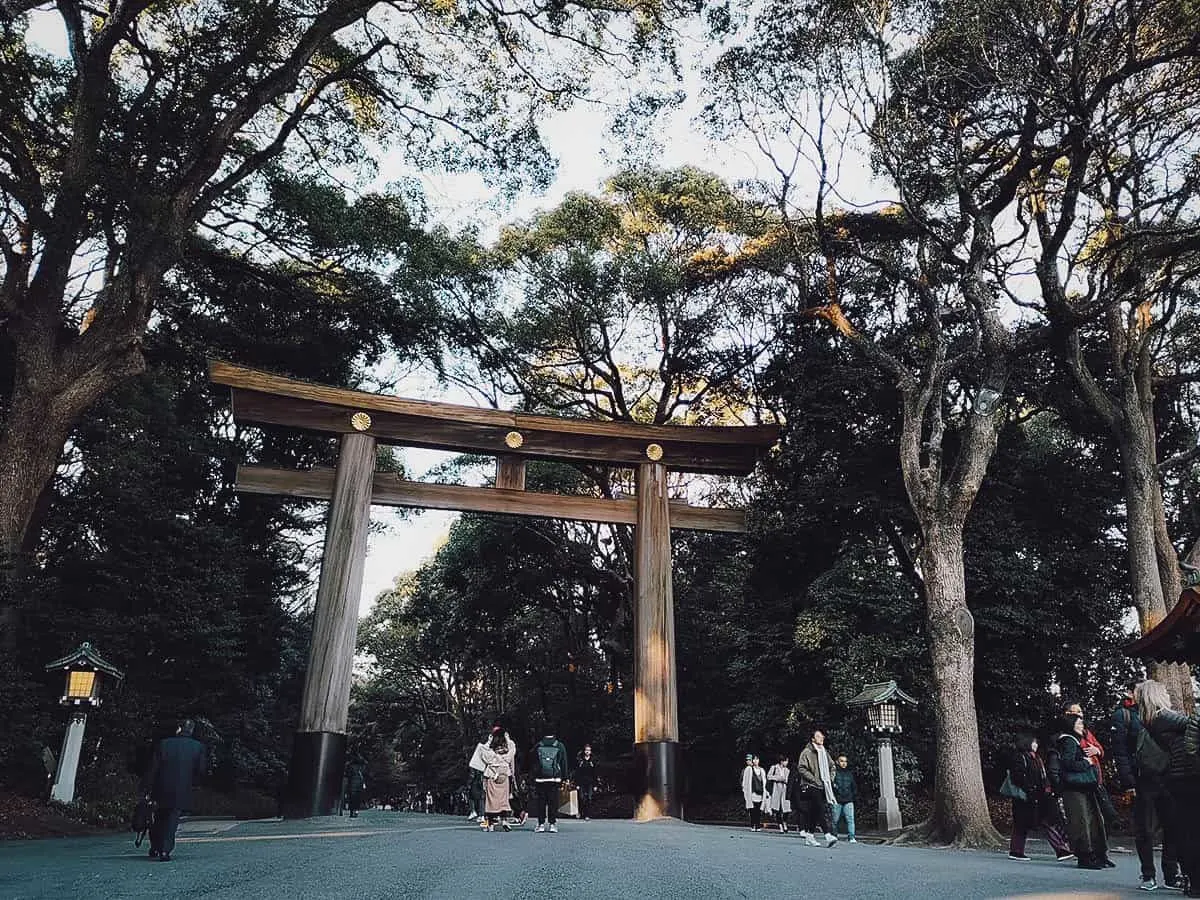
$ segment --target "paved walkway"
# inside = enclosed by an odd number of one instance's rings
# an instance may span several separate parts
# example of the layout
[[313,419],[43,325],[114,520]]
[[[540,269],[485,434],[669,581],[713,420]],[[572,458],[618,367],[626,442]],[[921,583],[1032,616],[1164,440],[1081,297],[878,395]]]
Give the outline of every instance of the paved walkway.
[[1102,872],[1082,871],[1044,856],[1029,863],[1015,863],[999,853],[963,852],[841,843],[830,849],[806,847],[793,835],[667,822],[644,824],[617,821],[561,822],[559,834],[534,834],[532,824],[511,833],[484,833],[456,818],[369,810],[360,817],[299,821],[185,822],[172,863],[154,863],[125,836],[0,843],[0,899],[5,900],[132,900],[136,898],[213,898],[217,900],[288,900],[434,898],[438,900],[641,898],[792,900],[799,898],[921,898],[927,900],[1016,897],[1133,897],[1138,870],[1130,854],[1114,855],[1119,867]]

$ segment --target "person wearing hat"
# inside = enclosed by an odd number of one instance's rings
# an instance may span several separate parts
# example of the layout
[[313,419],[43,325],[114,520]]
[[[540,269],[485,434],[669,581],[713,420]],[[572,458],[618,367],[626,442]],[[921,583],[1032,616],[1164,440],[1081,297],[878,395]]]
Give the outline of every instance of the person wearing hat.
[[745,758],[746,764],[742,774],[742,789],[746,808],[749,813],[751,830],[757,832],[762,830],[762,819],[763,805],[767,798],[767,776],[765,770],[761,767],[759,758],[752,753],[748,753]]

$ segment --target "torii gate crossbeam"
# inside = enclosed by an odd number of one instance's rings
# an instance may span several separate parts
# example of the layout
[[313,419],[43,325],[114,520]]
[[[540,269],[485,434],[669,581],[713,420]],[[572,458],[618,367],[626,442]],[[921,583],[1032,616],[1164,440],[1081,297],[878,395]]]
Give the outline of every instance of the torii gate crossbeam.
[[[337,470],[294,471],[244,465],[238,471],[238,490],[328,500],[330,505],[305,686],[291,760],[285,816],[302,817],[335,814],[340,801],[352,668],[371,504],[412,506],[631,524],[635,526],[635,589],[634,744],[641,785],[636,818],[682,815],[682,803],[677,781],[678,725],[670,527],[736,532],[746,530],[744,511],[700,508],[670,501],[667,488],[668,467],[680,471],[745,475],[779,436],[776,426],[684,427],[555,418],[413,400],[322,386],[216,361],[209,365],[210,381],[231,387],[235,422],[289,426],[341,436]],[[495,455],[498,461],[496,488],[421,484],[374,471],[377,442]],[[634,501],[526,493],[524,469],[527,458],[596,463],[637,469],[637,493]]]

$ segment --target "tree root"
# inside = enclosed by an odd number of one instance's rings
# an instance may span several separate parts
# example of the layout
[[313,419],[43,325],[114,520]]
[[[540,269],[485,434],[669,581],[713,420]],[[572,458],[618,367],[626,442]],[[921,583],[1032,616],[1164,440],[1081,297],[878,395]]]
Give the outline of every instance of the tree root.
[[931,818],[902,830],[896,837],[887,843],[895,845],[914,845],[938,847],[944,847],[952,849],[1001,849],[1005,844],[1004,839],[991,823],[962,825],[947,823],[937,823]]

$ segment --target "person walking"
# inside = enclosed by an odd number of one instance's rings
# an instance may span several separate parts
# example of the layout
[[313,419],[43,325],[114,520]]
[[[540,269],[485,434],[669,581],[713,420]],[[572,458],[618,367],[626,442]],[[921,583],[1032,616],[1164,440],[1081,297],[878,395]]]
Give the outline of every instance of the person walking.
[[156,745],[145,779],[148,788],[145,797],[156,804],[150,831],[149,857],[170,863],[181,813],[191,808],[194,783],[204,775],[206,763],[206,747],[194,738],[195,724],[191,719],[184,719],[178,726],[174,736],[165,738]]
[[1062,830],[1057,802],[1052,793],[1046,769],[1038,753],[1038,740],[1029,733],[1017,736],[1008,775],[1013,786],[1024,792],[1026,798],[1012,797],[1012,831],[1010,842],[1009,859],[1021,861],[1030,861],[1025,851],[1028,834],[1034,827],[1042,826],[1058,861],[1076,859]]
[[1200,897],[1200,768],[1200,761],[1195,752],[1197,722],[1172,708],[1167,688],[1156,680],[1148,679],[1137,686],[1136,699],[1141,722],[1161,754],[1165,754],[1165,769],[1162,775],[1163,792],[1170,798],[1164,808],[1168,815],[1162,826],[1174,838],[1177,857],[1185,883],[1185,897]]
[[512,831],[507,819],[511,812],[511,781],[515,756],[515,747],[510,744],[503,730],[498,728],[493,731],[492,739],[481,755],[485,767],[483,772],[484,794],[485,831],[494,831],[498,823],[504,831]]
[[536,801],[538,817],[538,824],[535,833],[557,833],[557,814],[561,784],[568,771],[568,757],[565,745],[557,739],[552,730],[548,730],[535,747],[532,760],[536,789]]
[[800,836],[811,846],[818,846],[817,833],[823,833],[825,845],[830,848],[839,840],[831,831],[829,820],[831,806],[834,802],[830,756],[825,747],[825,734],[818,728],[813,733],[812,739],[798,757],[792,802],[801,817]]
[[346,771],[347,798],[350,818],[358,817],[358,812],[361,807],[363,795],[365,790],[365,778],[366,766],[364,761],[359,757],[355,756],[347,766]]
[[1102,869],[1113,865],[1108,858],[1106,832],[1098,797],[1098,782],[1095,767],[1080,745],[1085,733],[1083,718],[1066,713],[1059,721],[1060,734],[1049,757],[1048,774],[1062,802],[1071,850],[1076,854],[1078,867],[1086,869]]
[[573,780],[578,790],[580,809],[580,817],[585,821],[590,820],[596,780],[596,766],[591,745],[585,745],[576,766]]
[[762,815],[764,803],[767,799],[767,774],[760,764],[759,758],[753,754],[747,754],[745,760],[746,764],[742,772],[741,783],[745,807],[748,812],[751,832],[758,832],[762,830]]
[[832,811],[831,832],[837,836],[840,820],[845,819],[849,843],[856,844],[855,805],[857,790],[856,779],[848,767],[848,757],[843,754],[838,756],[836,761],[837,767],[834,773],[832,786],[834,797]]
[[791,805],[788,795],[788,786],[790,778],[789,760],[787,756],[780,756],[776,764],[771,767],[767,774],[767,778],[769,794],[767,807],[782,834],[787,832],[787,818],[791,811]]
[[1154,857],[1154,847],[1157,830],[1162,829],[1161,857],[1162,886],[1171,890],[1182,890],[1183,884],[1176,852],[1177,839],[1174,826],[1173,796],[1165,787],[1165,771],[1154,771],[1156,766],[1139,764],[1138,744],[1145,746],[1144,727],[1137,705],[1137,683],[1130,683],[1121,702],[1113,712],[1111,722],[1113,737],[1111,747],[1120,786],[1126,793],[1133,796],[1132,819],[1135,835],[1135,845],[1140,865],[1140,890],[1153,891],[1159,888]]

